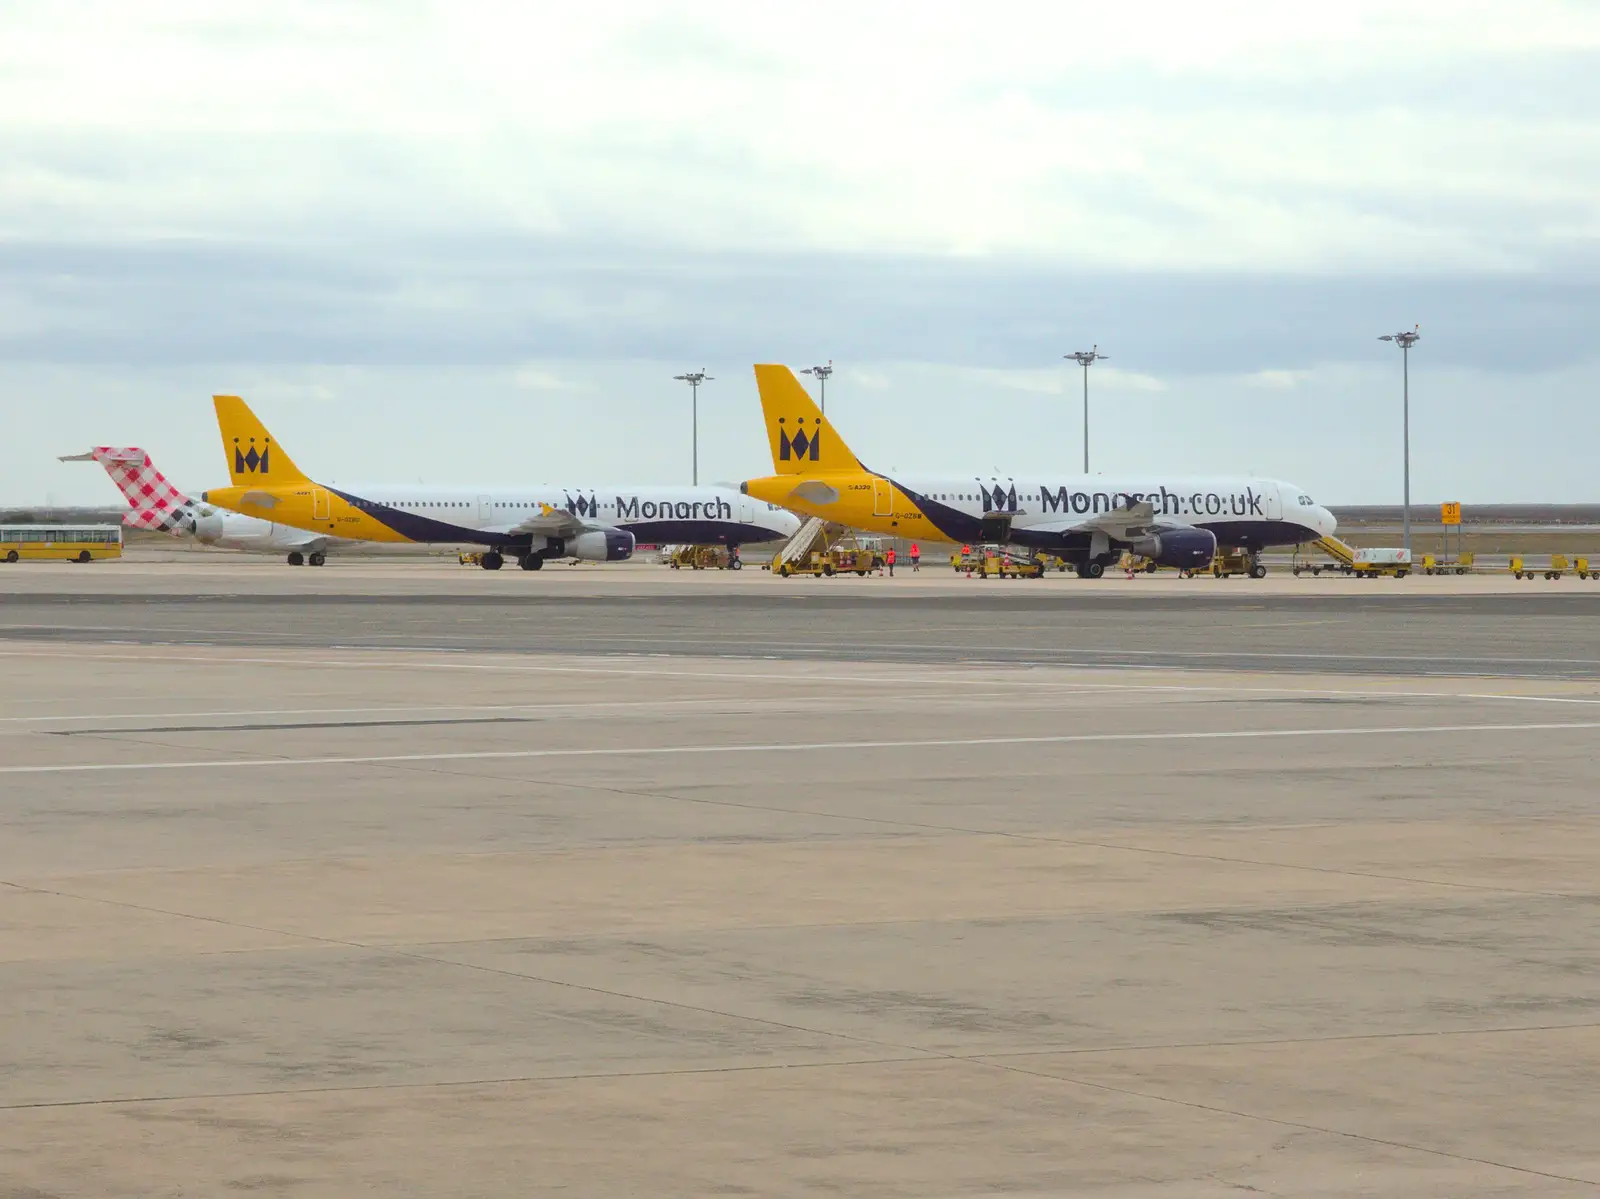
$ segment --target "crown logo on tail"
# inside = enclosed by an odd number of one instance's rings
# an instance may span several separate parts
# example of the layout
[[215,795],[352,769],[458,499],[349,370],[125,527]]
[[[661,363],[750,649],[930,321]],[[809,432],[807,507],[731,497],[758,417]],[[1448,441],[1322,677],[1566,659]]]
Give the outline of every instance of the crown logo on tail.
[[804,428],[799,428],[791,438],[786,429],[780,428],[779,451],[779,461],[801,460],[818,461],[820,450],[820,437],[821,431],[820,427],[808,435]]
[[252,473],[270,473],[270,439],[265,439],[262,447],[258,450],[255,445],[255,438],[250,438],[247,450],[240,446],[239,439],[234,438],[234,474]]

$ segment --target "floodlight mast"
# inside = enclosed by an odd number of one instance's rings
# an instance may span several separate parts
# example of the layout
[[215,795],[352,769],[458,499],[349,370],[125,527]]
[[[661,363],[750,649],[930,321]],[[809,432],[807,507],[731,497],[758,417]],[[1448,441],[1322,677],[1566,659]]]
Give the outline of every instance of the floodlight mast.
[[714,380],[703,367],[702,370],[674,376],[675,380],[688,382],[692,392],[692,483],[698,486],[698,387],[705,382]]
[[1403,331],[1389,335],[1383,335],[1378,339],[1394,343],[1402,349],[1403,367],[1403,541],[1409,559],[1411,546],[1410,461],[1409,446],[1409,350],[1420,338],[1420,324],[1411,331]]
[[802,372],[817,378],[819,382],[819,408],[824,416],[826,412],[825,396],[827,380],[834,371],[831,358],[826,365],[821,365],[804,368]]
[[1095,361],[1108,359],[1107,355],[1098,353],[1097,343],[1089,352],[1077,351],[1062,357],[1076,360],[1083,368],[1083,474],[1089,475],[1089,416],[1088,393],[1088,368]]

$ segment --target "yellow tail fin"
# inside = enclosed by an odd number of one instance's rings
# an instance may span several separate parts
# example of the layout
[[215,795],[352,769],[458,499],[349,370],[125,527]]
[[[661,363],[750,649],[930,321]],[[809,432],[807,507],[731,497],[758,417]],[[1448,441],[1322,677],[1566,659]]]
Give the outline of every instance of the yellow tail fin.
[[306,477],[277,443],[244,401],[238,396],[215,395],[213,399],[232,483],[235,487],[284,485],[304,481]]
[[787,365],[757,364],[754,368],[767,428],[775,473],[781,475],[819,475],[856,472],[864,469]]

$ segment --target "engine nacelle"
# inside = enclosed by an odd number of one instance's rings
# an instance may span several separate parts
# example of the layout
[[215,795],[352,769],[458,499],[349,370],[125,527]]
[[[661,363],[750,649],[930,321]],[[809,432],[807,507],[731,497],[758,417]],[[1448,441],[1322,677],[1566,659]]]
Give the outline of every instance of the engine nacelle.
[[196,539],[205,544],[213,544],[224,536],[224,519],[221,514],[214,512],[207,512],[203,514],[197,512],[191,514],[186,523],[188,530]]
[[635,537],[631,532],[613,528],[592,530],[564,539],[564,555],[588,561],[620,561],[630,559],[635,547]]
[[1175,528],[1132,540],[1131,547],[1134,553],[1149,559],[1162,566],[1191,569],[1209,566],[1215,556],[1217,544],[1215,535],[1207,530],[1195,528]]

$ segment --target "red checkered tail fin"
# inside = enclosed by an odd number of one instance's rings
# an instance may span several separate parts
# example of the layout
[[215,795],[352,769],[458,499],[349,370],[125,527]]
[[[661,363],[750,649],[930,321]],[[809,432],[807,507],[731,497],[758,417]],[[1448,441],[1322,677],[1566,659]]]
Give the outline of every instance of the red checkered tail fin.
[[85,454],[63,456],[62,461],[94,461],[99,462],[127,500],[130,510],[124,514],[123,523],[131,527],[166,532],[176,536],[192,531],[195,503],[177,488],[154,466],[148,453],[139,447],[96,447]]

